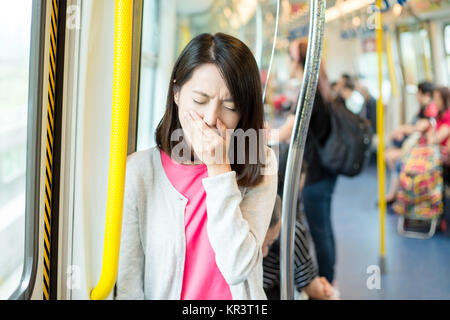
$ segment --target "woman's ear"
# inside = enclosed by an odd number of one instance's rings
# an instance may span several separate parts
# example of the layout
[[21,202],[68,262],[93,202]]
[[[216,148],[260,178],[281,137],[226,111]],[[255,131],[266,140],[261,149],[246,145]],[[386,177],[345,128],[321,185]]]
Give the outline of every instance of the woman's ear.
[[179,106],[179,102],[180,90],[176,87],[178,86],[174,86],[173,89],[174,101],[177,106]]
[[174,101],[177,106],[179,105],[179,94],[180,93],[176,92],[174,94]]

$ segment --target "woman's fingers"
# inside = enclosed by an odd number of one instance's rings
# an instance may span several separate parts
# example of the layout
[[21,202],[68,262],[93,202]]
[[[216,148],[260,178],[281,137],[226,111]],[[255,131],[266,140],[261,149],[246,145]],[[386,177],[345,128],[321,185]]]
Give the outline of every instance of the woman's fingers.
[[194,141],[197,137],[196,133],[195,135],[196,129],[193,125],[193,121],[192,117],[188,112],[184,112],[183,115],[183,130],[184,134],[187,138],[187,139],[191,144],[195,144],[195,141]]
[[208,126],[203,120],[194,110],[190,110],[189,112],[193,121],[194,126],[200,131],[204,134],[207,135],[215,134],[215,132],[211,129]]
[[189,137],[193,139],[199,139],[203,140],[207,137],[208,133],[207,130],[208,130],[207,126],[203,121],[195,112],[191,111],[187,112],[185,112],[186,118],[185,126],[188,132]]
[[216,125],[219,133],[208,126],[200,116],[194,111],[192,110],[187,112],[183,113],[183,121],[184,123],[183,128],[187,137],[190,142],[192,147],[202,162],[207,163],[223,163],[227,157],[226,153],[230,134],[223,122],[218,119]]
[[221,135],[221,137],[225,139],[226,137],[226,129],[227,129],[226,127],[218,117],[216,125]]
[[192,132],[193,126],[192,128],[193,121],[192,117],[190,113],[185,111],[183,114],[184,124],[183,129],[186,131]]
[[218,143],[218,138],[225,140],[228,146],[229,139],[230,141],[231,134],[222,121],[218,117],[216,122],[216,126],[220,133],[220,135],[214,130],[209,127],[204,121],[194,110],[190,110],[191,116],[194,122],[194,126],[203,134],[205,141],[209,143],[215,141]]
[[232,129],[228,129],[224,123],[219,119],[217,119],[217,120],[219,124],[222,128],[221,130],[224,132],[221,132],[222,136],[225,140],[227,149],[230,143],[232,134],[233,134],[233,130]]
[[227,145],[228,145],[231,138],[232,132],[232,130],[229,130],[225,125],[220,119],[217,119],[217,126],[220,132],[223,139],[225,139]]

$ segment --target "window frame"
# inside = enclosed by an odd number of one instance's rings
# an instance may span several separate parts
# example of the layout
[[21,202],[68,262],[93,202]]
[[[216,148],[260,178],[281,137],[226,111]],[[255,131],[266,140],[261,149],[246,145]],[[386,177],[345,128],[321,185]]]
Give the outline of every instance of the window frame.
[[[145,130],[148,132],[154,133],[156,129],[154,108],[155,104],[155,94],[157,71],[159,60],[159,56],[160,46],[159,42],[160,32],[160,18],[161,6],[160,1],[153,0],[154,8],[152,19],[153,23],[152,27],[155,26],[157,30],[152,30],[152,32],[156,37],[154,45],[154,51],[149,51],[144,48],[144,42],[143,37],[149,32],[145,28],[144,20],[146,11],[145,2],[142,3],[141,23],[140,30],[139,57],[139,73],[137,81],[137,88],[135,126],[133,129],[135,133],[134,150],[132,151],[140,151],[156,144],[154,134],[151,136],[150,141],[146,141],[144,135],[140,135],[140,130]],[[148,113],[148,120],[151,130],[142,123],[140,119],[145,118],[142,114],[142,103],[141,90],[144,74],[148,71],[147,68],[150,68],[150,74],[151,84],[149,93],[149,99],[150,103],[147,107],[149,108]],[[134,105],[131,103],[130,107]],[[130,138],[128,142],[132,141]]]
[[[402,46],[401,37],[403,33],[414,33],[422,31],[422,30],[426,32],[427,36],[427,46],[430,51],[429,64],[429,70],[431,79],[427,79],[426,68],[426,64],[423,65],[424,69],[424,77],[422,77],[418,74],[419,77],[416,79],[414,85],[417,86],[422,80],[433,81],[436,76],[434,71],[435,67],[435,63],[433,55],[432,41],[429,22],[415,22],[413,23],[405,24],[401,25],[397,28],[398,36],[397,43],[399,48],[403,47]],[[406,89],[406,87],[408,84],[405,77],[405,72],[406,68],[404,67],[405,61],[404,54],[404,50],[400,49],[399,54],[400,62],[402,66],[403,81]],[[416,64],[417,71],[421,71],[420,70]]]
[[28,103],[27,130],[26,182],[25,224],[24,261],[22,273],[20,281],[17,287],[10,296],[8,300],[26,300],[30,298],[34,288],[37,274],[39,251],[39,218],[40,196],[41,132],[42,128],[43,86],[44,62],[46,15],[46,1],[32,0],[32,7],[30,45],[29,72]]
[[442,32],[443,42],[444,60],[445,60],[444,62],[447,68],[446,73],[447,81],[450,82],[450,75],[448,72],[449,69],[450,71],[450,66],[448,61],[450,56],[450,51],[448,52],[447,53],[446,42],[446,37],[445,39],[446,33],[446,28],[449,28],[450,30],[450,21],[448,21],[443,24]]

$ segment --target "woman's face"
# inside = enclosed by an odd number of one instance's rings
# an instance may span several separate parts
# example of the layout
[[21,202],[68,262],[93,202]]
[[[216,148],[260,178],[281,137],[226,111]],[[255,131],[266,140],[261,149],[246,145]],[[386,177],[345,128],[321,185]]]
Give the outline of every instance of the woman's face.
[[435,90],[433,93],[433,99],[436,104],[436,105],[440,111],[444,111],[444,105],[443,100],[439,92],[440,91]]
[[178,112],[180,124],[184,129],[182,116],[183,112],[193,110],[197,112],[198,114],[209,127],[217,131],[216,122],[218,118],[223,122],[228,129],[236,129],[240,119],[240,115],[238,112],[224,79],[222,77],[218,68],[213,64],[203,64],[195,69],[191,78],[178,90],[174,94],[174,99],[179,109]]

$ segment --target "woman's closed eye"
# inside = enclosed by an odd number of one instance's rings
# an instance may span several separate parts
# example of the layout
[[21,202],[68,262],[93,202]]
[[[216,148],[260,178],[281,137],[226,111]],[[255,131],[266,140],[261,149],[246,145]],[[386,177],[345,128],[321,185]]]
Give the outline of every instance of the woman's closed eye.
[[[194,103],[198,104],[199,105],[203,105],[207,103],[207,101],[200,100],[194,99],[192,99]],[[234,106],[224,105],[222,106],[228,110],[235,112],[236,112],[236,108]]]
[[231,111],[236,112],[236,108],[234,106],[224,105],[225,108]]
[[201,105],[206,103],[207,102],[203,100],[199,100],[193,99],[193,102],[197,104]]

